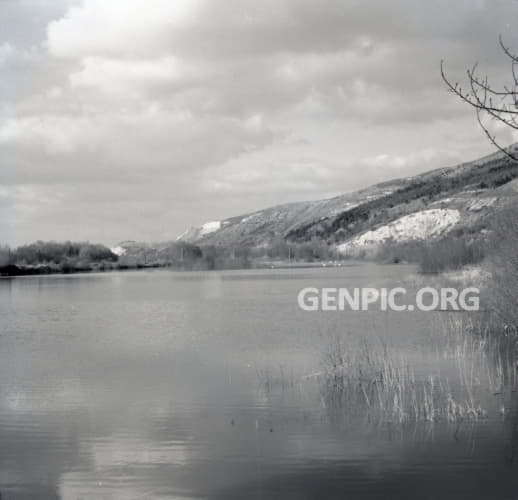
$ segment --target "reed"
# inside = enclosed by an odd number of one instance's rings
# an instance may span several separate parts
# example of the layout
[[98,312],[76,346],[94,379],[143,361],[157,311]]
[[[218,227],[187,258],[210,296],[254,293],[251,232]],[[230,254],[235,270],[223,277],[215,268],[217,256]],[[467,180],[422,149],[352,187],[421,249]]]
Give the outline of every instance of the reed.
[[288,370],[282,365],[280,365],[273,369],[271,366],[256,368],[256,374],[259,386],[263,390],[268,393],[277,389],[285,390],[294,387],[298,382],[297,378],[292,370]]
[[322,403],[326,409],[340,410],[344,414],[365,414],[370,419],[402,423],[409,422],[446,422],[477,421],[488,417],[488,395],[499,396],[510,393],[517,383],[516,357],[511,343],[476,331],[473,324],[467,324],[455,319],[446,330],[443,339],[442,350],[438,351],[441,358],[451,360],[452,369],[443,375],[438,369],[428,373],[415,367],[397,350],[381,340],[363,341],[354,346],[346,345],[343,338],[336,336],[327,344],[323,357],[324,368],[318,377]]

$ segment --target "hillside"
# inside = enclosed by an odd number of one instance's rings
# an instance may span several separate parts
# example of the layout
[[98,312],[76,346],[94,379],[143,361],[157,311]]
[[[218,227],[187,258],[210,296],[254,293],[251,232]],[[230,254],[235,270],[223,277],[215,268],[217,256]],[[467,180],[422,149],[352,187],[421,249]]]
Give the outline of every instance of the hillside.
[[[330,199],[286,204],[223,220],[209,222],[198,228],[191,228],[177,239],[202,246],[212,245],[227,247],[267,247],[278,241],[301,243],[318,240],[335,245],[339,251],[346,252],[353,248],[378,244],[384,241],[400,241],[438,237],[454,229],[465,231],[479,231],[486,217],[517,200],[514,178],[518,178],[518,166],[500,152],[452,167],[441,168],[411,177],[386,182]],[[513,150],[518,149],[518,145],[512,145]]]
[[372,201],[392,193],[406,184],[406,180],[395,180],[390,182],[383,183],[358,191],[323,200],[291,203],[277,206],[220,221],[209,222],[198,228],[191,228],[180,236],[179,240],[190,242],[198,244],[227,246],[231,245],[258,246],[271,244],[276,237],[283,237],[307,224],[311,224],[329,217],[335,217],[368,201]]

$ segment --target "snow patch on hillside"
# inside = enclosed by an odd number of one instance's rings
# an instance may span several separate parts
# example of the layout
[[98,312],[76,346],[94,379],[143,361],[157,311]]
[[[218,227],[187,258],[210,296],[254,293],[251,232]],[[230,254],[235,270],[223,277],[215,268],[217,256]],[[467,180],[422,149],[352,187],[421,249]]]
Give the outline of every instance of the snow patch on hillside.
[[436,237],[450,228],[458,222],[460,218],[459,211],[454,209],[430,209],[418,212],[402,217],[391,223],[373,230],[368,231],[358,236],[347,242],[337,246],[337,250],[342,253],[346,253],[351,250],[361,247],[375,246],[389,240],[397,242],[402,242],[412,240],[419,240]]
[[221,221],[211,221],[202,225],[200,229],[199,235],[202,236],[212,233],[220,229],[221,227]]
[[226,223],[219,221],[210,221],[198,227],[192,227],[185,231],[175,239],[178,241],[182,241],[193,242],[200,238],[204,236],[212,233],[220,229]]
[[110,248],[111,252],[120,257],[126,254],[126,249],[123,247],[119,245],[120,246],[117,246]]

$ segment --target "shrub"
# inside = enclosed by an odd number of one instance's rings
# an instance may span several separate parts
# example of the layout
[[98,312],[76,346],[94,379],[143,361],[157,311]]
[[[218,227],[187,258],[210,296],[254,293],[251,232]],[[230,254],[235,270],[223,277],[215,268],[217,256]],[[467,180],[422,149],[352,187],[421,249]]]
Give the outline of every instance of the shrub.
[[485,256],[485,243],[483,239],[465,235],[457,236],[449,235],[440,239],[429,241],[415,240],[403,243],[388,242],[379,249],[377,255],[377,260],[394,263],[404,262],[417,263],[420,273],[436,273],[448,270],[456,270],[466,265],[480,262]]
[[424,245],[421,253],[418,258],[418,263],[420,272],[425,273],[435,273],[447,270],[453,270],[458,269],[466,265],[478,263],[484,258],[485,252],[485,243],[479,239],[468,240],[464,237],[456,238],[452,236],[447,236],[441,239]]

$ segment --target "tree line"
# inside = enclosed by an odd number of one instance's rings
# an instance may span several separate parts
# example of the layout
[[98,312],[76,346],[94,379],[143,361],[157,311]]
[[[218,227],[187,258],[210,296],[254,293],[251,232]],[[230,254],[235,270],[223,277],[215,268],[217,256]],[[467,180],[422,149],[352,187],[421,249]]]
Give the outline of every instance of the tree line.
[[9,275],[63,273],[167,267],[177,269],[194,270],[241,269],[269,265],[274,261],[296,262],[301,261],[307,262],[333,260],[340,258],[333,246],[315,238],[311,241],[296,243],[289,243],[279,234],[268,245],[256,246],[237,245],[229,246],[200,246],[184,242],[171,242],[154,245],[135,243],[124,248],[124,254],[118,255],[105,245],[86,242],[71,242],[39,241],[14,248],[0,245],[0,275]]

